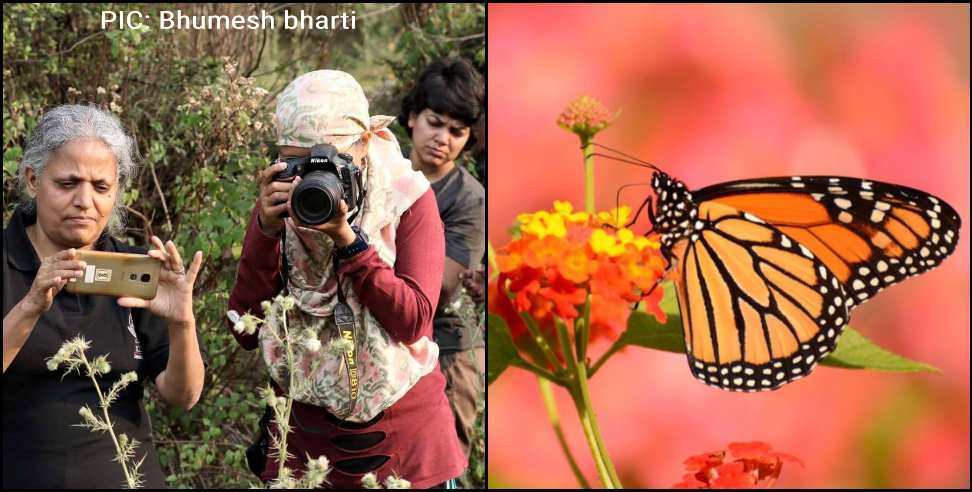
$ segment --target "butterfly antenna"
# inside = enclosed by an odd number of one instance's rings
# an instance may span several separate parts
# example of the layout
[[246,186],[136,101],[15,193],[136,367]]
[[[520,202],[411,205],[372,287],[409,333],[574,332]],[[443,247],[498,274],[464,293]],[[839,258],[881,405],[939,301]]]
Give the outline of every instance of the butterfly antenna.
[[592,145],[622,156],[627,159],[622,159],[618,157],[599,153],[593,154],[602,157],[639,166],[653,169],[660,172],[663,171],[653,164],[623,152],[592,141]]

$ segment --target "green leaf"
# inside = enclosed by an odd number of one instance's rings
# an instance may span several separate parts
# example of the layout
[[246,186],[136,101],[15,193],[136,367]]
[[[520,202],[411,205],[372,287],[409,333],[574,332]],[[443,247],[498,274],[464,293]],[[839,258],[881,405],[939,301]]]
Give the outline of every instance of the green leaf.
[[652,315],[639,311],[633,311],[628,319],[627,329],[615,344],[618,348],[625,345],[633,345],[684,354],[685,346],[681,328],[681,321],[678,315],[668,315],[666,324],[662,324]]
[[838,339],[837,349],[821,361],[821,365],[853,369],[869,369],[900,372],[912,372],[925,371],[942,373],[940,370],[931,365],[911,360],[886,350],[875,344],[856,330],[847,327]]
[[492,384],[498,377],[518,356],[516,348],[510,335],[509,330],[504,320],[500,317],[491,313],[488,316],[488,334],[489,348],[487,352],[487,370],[488,384]]

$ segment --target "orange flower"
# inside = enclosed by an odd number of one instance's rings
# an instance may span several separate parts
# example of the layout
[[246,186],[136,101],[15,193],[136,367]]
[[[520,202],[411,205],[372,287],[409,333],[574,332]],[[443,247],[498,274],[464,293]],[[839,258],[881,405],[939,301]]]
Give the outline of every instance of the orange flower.
[[687,473],[683,477],[682,481],[674,485],[673,488],[751,488],[759,485],[765,488],[771,486],[780,475],[784,461],[792,462],[804,466],[800,460],[788,454],[772,452],[770,445],[762,442],[750,442],[746,443],[729,443],[729,452],[736,460],[725,463],[726,451],[711,452],[689,457],[684,463]]
[[[630,216],[630,207],[625,207],[596,214],[576,213],[569,202],[557,201],[552,209],[520,214],[517,218],[519,234],[508,244],[498,249],[496,258],[500,273],[490,286],[490,310],[506,320],[515,341],[529,334],[518,313],[529,313],[536,321],[542,332],[549,336],[555,333],[554,315],[572,327],[590,293],[591,299],[590,340],[615,338],[625,329],[633,304],[640,301],[648,304],[648,310],[664,321],[664,315],[658,305],[663,290],[657,287],[647,299],[646,294],[661,279],[665,263],[660,255],[657,242],[637,235],[630,230],[601,226]],[[549,344],[559,350],[560,343]]]

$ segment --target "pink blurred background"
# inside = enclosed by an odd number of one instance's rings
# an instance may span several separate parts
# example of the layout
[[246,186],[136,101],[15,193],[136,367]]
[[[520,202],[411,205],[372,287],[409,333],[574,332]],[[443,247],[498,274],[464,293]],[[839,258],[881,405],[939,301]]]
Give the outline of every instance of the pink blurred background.
[[[589,93],[611,109],[624,108],[620,119],[596,140],[657,164],[693,188],[730,180],[761,176],[828,174],[865,177],[927,190],[952,204],[964,220],[958,251],[939,268],[886,291],[854,312],[852,325],[879,344],[904,356],[940,367],[942,374],[881,373],[820,367],[809,377],[770,394],[735,394],[707,387],[692,378],[683,356],[633,347],[612,359],[592,381],[593,402],[610,452],[626,487],[668,487],[680,480],[686,456],[724,448],[731,441],[762,440],[805,461],[806,468],[787,466],[776,487],[969,487],[969,155],[969,6],[838,6],[834,5],[554,6],[488,5],[489,237],[495,247],[508,242],[507,230],[519,212],[549,208],[557,198],[583,204],[583,173],[577,138],[556,126],[557,115],[573,98]],[[490,487],[577,487],[546,418],[534,375],[512,368],[488,389],[488,470]],[[613,207],[618,186],[647,180],[645,170],[602,159],[597,160],[598,209]],[[555,389],[568,440],[589,480],[599,483],[574,410],[566,393]],[[646,189],[634,189],[622,201],[636,206]],[[595,357],[607,346],[592,347]]]

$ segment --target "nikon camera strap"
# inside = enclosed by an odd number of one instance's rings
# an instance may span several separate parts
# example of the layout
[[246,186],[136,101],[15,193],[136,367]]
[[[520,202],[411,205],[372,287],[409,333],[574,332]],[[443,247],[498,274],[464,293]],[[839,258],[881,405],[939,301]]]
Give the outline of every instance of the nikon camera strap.
[[340,277],[336,275],[339,261],[337,256],[332,254],[334,261],[334,271],[337,278],[337,284],[338,302],[334,309],[335,324],[342,339],[350,341],[350,347],[344,354],[349,387],[349,405],[346,413],[342,418],[346,418],[352,414],[358,396],[359,384],[356,360],[356,320],[354,312],[347,303],[341,285]]

